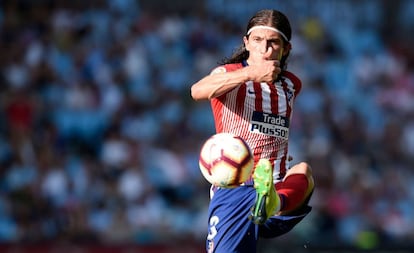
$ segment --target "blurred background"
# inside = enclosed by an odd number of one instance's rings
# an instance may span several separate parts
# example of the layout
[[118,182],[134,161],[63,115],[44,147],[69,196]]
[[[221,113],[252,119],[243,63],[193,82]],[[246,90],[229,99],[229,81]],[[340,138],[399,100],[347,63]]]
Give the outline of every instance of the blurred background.
[[259,9],[276,8],[288,15],[293,29],[293,46],[288,67],[302,79],[304,88],[296,103],[291,135],[290,150],[295,162],[306,160],[313,166],[317,187],[311,202],[314,211],[291,232],[279,238],[261,241],[260,252],[328,252],[333,249],[374,250],[381,249],[413,251],[414,243],[414,0],[291,0],[206,0],[202,1],[114,0],[1,0],[0,5],[0,252],[203,252],[207,230],[208,186],[198,169],[198,153],[204,140],[215,132],[208,102],[193,102],[190,96],[190,85],[211,71],[222,58],[229,56],[242,41],[248,19]]

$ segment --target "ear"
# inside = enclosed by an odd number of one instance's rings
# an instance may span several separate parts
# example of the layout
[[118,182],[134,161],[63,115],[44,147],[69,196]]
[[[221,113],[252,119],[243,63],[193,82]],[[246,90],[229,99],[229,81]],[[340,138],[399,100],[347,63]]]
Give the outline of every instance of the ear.
[[244,45],[247,51],[249,51],[248,45],[249,43],[247,36],[244,36],[243,39]]
[[285,56],[289,54],[289,53],[292,48],[291,43],[289,42],[287,42],[285,46],[284,45],[282,55]]

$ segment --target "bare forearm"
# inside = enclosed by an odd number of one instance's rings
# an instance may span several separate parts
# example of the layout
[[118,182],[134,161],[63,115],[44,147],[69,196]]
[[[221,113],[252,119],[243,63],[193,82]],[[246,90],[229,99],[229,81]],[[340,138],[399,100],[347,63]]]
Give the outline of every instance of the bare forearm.
[[251,80],[255,82],[271,82],[277,79],[278,74],[282,71],[279,66],[279,61],[270,60],[259,64],[250,65],[242,68],[235,71],[227,72],[223,66],[217,68],[209,75],[192,85],[191,90],[191,94],[194,100],[210,99],[221,95],[229,91],[239,85]]
[[249,80],[247,73],[243,69],[230,72],[217,73],[213,73],[205,77],[196,83],[192,85],[191,90],[191,94],[194,100],[210,99],[219,96],[223,94],[237,86]]

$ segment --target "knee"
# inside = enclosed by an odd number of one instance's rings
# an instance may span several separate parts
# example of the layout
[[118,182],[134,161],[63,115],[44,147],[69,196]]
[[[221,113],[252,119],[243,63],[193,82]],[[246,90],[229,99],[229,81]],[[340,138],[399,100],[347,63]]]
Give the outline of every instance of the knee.
[[309,187],[309,191],[312,191],[314,187],[314,180],[311,166],[306,162],[300,162],[292,167],[287,173],[285,177],[285,178],[291,175],[296,174],[302,174],[306,176],[308,183]]
[[312,169],[310,165],[306,162],[300,162],[292,167],[288,170],[287,175],[292,174],[303,174],[307,176],[308,177],[312,177]]

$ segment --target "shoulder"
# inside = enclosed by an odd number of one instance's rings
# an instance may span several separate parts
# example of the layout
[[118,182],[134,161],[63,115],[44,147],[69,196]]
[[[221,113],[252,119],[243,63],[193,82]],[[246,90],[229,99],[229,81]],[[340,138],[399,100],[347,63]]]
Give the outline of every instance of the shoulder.
[[290,80],[295,86],[297,85],[301,86],[302,82],[301,82],[300,78],[293,73],[289,71],[286,71],[286,70],[282,72],[282,77],[286,79],[286,78]]
[[292,84],[296,94],[300,91],[302,87],[302,83],[299,77],[293,73],[289,71],[284,70],[282,73],[282,77],[285,81],[289,80],[291,84]]
[[222,65],[217,67],[212,70],[211,74],[215,74],[229,72],[234,71],[243,67],[241,63],[235,63],[233,64],[228,64]]

